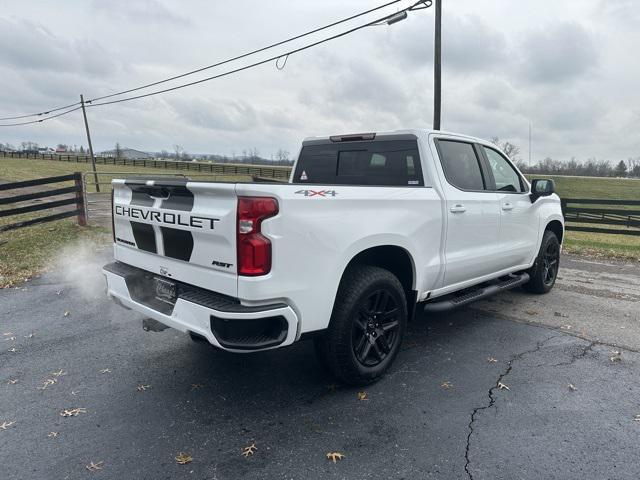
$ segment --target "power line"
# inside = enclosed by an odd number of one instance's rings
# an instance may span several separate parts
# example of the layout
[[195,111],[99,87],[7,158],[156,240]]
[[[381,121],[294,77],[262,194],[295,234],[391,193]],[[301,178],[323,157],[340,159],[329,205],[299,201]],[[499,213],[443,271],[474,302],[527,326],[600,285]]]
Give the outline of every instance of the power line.
[[137,91],[178,79],[191,75],[248,57],[253,55],[302,38],[327,29],[352,20],[403,1],[401,0],[394,0],[387,3],[326,25],[269,45],[237,56],[178,75],[130,89],[91,99],[85,102],[89,103]]
[[[242,67],[187,83],[147,93],[104,102],[98,101],[136,91],[177,79],[237,60],[258,53],[348,21],[400,2],[401,0],[396,0],[330,24],[233,58],[216,63],[208,66],[166,79],[116,93],[84,101],[86,107],[95,107],[135,100],[160,94],[184,88],[223,77],[259,66],[272,61],[287,57],[295,53],[300,52],[371,26],[394,23],[400,19],[399,15],[409,11],[427,8],[432,5],[432,0],[419,0],[410,6],[372,21],[312,43]],[[71,107],[75,107],[55,115],[51,115],[40,119],[24,122],[5,124],[0,124],[0,127],[6,127],[39,123],[71,113],[82,108],[80,101],[76,103],[44,112],[28,115],[0,118],[0,120],[25,118],[43,115]]]
[[[79,105],[81,102],[75,102],[75,103],[64,106],[54,108],[44,111],[31,114],[25,114],[16,116],[4,117],[0,118],[0,121],[27,118],[37,116],[49,115],[50,113],[62,110]],[[30,122],[22,123],[20,124],[32,123],[36,123],[39,121]]]
[[[63,116],[78,110],[82,108],[81,106],[77,106],[77,107],[70,109],[54,115],[47,116],[47,117],[36,120],[7,124],[0,124],[0,127],[4,127],[17,126],[32,124],[39,123],[59,117]],[[80,102],[77,103],[72,105],[78,105]],[[18,117],[21,118],[26,118],[24,117]],[[59,108],[55,110],[60,110]]]
[[[97,101],[118,96],[137,91],[168,82],[182,78],[238,60],[276,47],[316,33],[360,17],[400,2],[403,0],[394,0],[387,3],[317,28],[312,30],[246,53],[209,65],[161,80],[118,92],[94,98],[84,103],[89,104],[93,101]],[[51,113],[80,105],[79,101],[69,105],[54,108],[44,111],[31,114],[23,114],[14,116],[0,117],[0,121],[11,120],[47,115]],[[31,122],[22,122],[17,125],[33,123],[39,123],[36,121]]]
[[94,107],[120,103],[152,96],[184,88],[202,83],[223,77],[246,70],[292,55],[330,41],[350,34],[362,29],[372,26],[378,25],[383,22],[397,16],[401,12],[406,12],[411,10],[420,5],[431,6],[431,0],[420,0],[411,6],[373,21],[358,26],[345,31],[312,43],[268,58],[257,62],[225,72],[194,81],[144,94],[127,97],[120,99],[97,103],[93,103],[96,99],[86,101],[87,107]]

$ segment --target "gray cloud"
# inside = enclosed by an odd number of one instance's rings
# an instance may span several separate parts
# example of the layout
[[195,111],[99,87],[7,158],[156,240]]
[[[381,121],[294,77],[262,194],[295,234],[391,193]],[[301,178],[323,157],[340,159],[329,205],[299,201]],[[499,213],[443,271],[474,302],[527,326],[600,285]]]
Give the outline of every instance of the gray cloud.
[[[487,137],[496,135],[520,144],[526,157],[526,138],[529,121],[534,125],[534,159],[550,156],[621,158],[639,155],[640,64],[634,59],[640,36],[630,22],[637,18],[635,2],[620,0],[539,0],[536,4],[498,0],[487,3],[459,0],[445,4],[443,48],[443,129]],[[96,150],[112,148],[116,141],[133,148],[159,150],[178,143],[191,152],[231,153],[254,147],[267,156],[281,147],[294,152],[301,138],[311,135],[419,127],[429,128],[432,117],[433,11],[412,12],[407,21],[391,26],[371,28],[291,57],[283,72],[270,65],[161,96],[89,110]],[[291,3],[283,0],[228,2],[190,0],[188,19],[182,2],[163,0],[120,0],[105,2],[6,2],[0,15],[0,116],[75,102],[80,92],[92,96],[151,82],[243,52],[371,7],[369,0]],[[37,141],[44,144],[85,144],[81,116],[74,114],[36,126],[0,129],[0,142]]]
[[109,53],[98,42],[86,38],[68,39],[53,33],[43,25],[22,19],[9,20],[0,18],[0,62],[3,66],[23,70],[67,72],[91,76],[101,76],[113,74],[119,67],[118,62],[113,61]]
[[168,8],[165,4],[158,0],[95,0],[91,3],[94,10],[106,16],[122,21],[123,20],[139,24],[137,25],[152,23],[161,23],[184,27],[192,24],[188,17],[179,14]]
[[196,127],[214,130],[245,131],[257,125],[258,121],[258,116],[254,108],[246,102],[240,101],[231,101],[223,99],[214,100],[208,99],[182,99],[178,97],[167,101],[180,118],[177,120],[183,120]]
[[520,67],[523,77],[532,82],[552,84],[566,81],[581,77],[591,72],[597,64],[598,56],[592,36],[589,31],[579,24],[570,22],[562,22],[529,33],[522,43]]

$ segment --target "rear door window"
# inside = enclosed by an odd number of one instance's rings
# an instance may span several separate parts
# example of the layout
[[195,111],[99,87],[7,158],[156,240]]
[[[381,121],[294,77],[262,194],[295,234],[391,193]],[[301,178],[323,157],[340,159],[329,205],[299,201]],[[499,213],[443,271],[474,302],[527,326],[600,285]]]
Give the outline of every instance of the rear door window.
[[479,160],[476,154],[473,144],[464,142],[438,139],[436,143],[444,173],[448,183],[461,190],[480,191],[485,189],[485,184],[481,169]]
[[292,183],[301,183],[339,185],[417,186],[424,185],[416,140],[383,140],[377,141],[346,142],[331,144],[307,145],[302,148]]

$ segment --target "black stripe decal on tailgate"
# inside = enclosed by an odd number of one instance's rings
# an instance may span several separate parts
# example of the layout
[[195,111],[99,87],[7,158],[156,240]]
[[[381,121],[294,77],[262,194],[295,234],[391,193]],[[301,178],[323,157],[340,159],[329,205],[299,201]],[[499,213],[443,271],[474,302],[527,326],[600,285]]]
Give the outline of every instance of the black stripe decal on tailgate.
[[134,238],[138,248],[153,253],[157,253],[156,243],[154,230],[152,225],[138,222],[134,222],[130,222]]
[[194,245],[193,237],[190,231],[175,229],[167,227],[160,227],[162,233],[165,256],[171,257],[177,259],[186,261],[190,260]]
[[183,211],[191,211],[194,203],[194,194],[184,185],[173,185],[171,186],[165,187],[169,193],[169,197],[161,201],[160,208],[163,209],[167,209]]

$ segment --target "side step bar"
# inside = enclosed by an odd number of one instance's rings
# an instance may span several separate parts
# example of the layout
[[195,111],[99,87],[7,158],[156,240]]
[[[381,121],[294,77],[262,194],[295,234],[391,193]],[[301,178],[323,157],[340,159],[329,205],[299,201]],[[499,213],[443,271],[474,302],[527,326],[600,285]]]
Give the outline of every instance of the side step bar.
[[446,296],[440,300],[437,299],[425,304],[424,309],[425,313],[438,313],[443,312],[466,305],[470,303],[519,286],[529,281],[529,273],[523,273],[519,275],[512,275],[507,279],[487,286],[481,287],[464,294],[455,296],[455,294]]

